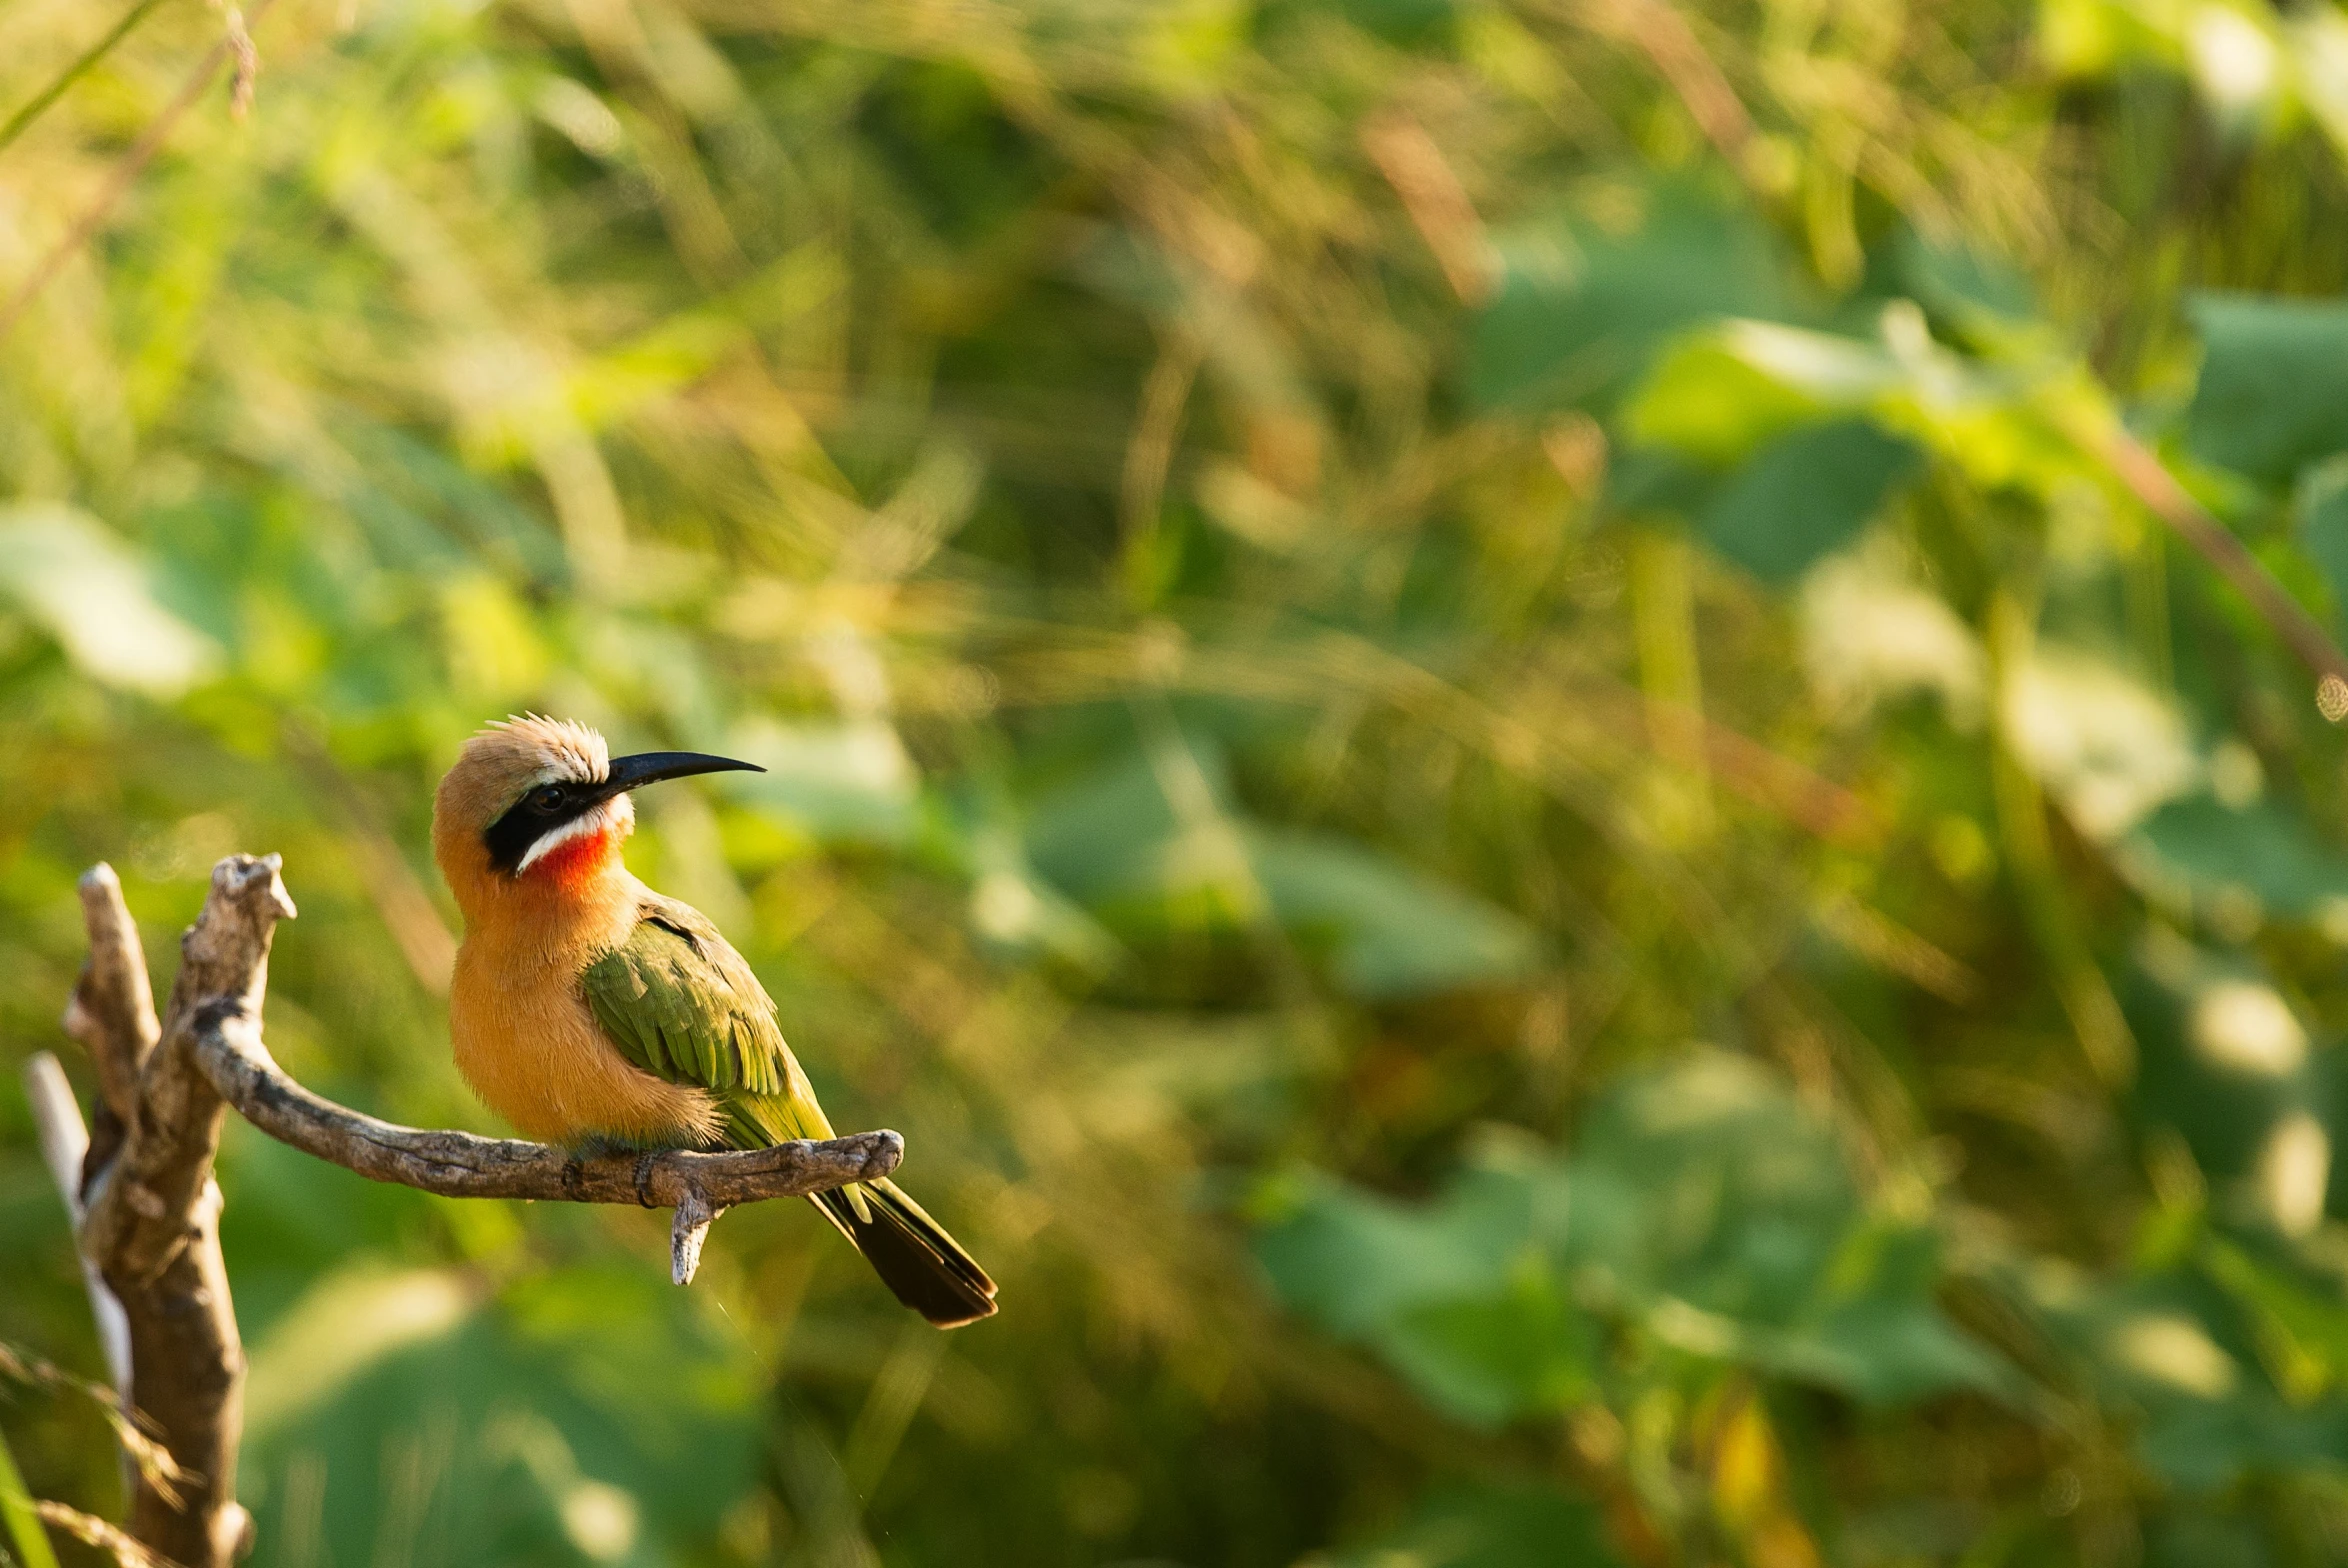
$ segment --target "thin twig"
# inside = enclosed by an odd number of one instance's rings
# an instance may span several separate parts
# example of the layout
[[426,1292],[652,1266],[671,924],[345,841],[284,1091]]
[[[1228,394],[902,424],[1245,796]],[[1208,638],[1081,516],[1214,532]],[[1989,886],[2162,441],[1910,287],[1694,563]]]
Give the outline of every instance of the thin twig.
[[2319,678],[2319,702],[2328,720],[2348,716],[2348,654],[2263,566],[2245,544],[2191,496],[2154,453],[2117,425],[2088,442],[2138,500],[2235,586],[2275,635]]
[[177,1504],[179,1484],[190,1479],[171,1455],[147,1429],[151,1424],[126,1409],[120,1397],[113,1390],[61,1368],[19,1348],[0,1341],[0,1376],[20,1383],[79,1394],[99,1405],[122,1446],[147,1482]]
[[46,1523],[69,1534],[86,1545],[109,1554],[120,1568],[180,1568],[174,1561],[151,1550],[114,1525],[59,1502],[44,1500],[35,1503],[36,1514]]
[[1166,334],[1143,387],[1140,407],[1126,453],[1121,491],[1121,524],[1127,563],[1146,568],[1150,565],[1148,546],[1158,534],[1167,476],[1197,373],[1205,357],[1204,347],[1192,333],[1175,329]]
[[[178,93],[156,117],[132,148],[118,161],[94,202],[51,248],[0,308],[0,340],[7,338],[31,304],[63,268],[66,262],[98,231],[189,109],[200,99],[223,64],[240,53],[235,37],[225,35],[203,56]],[[239,35],[260,20],[274,0],[256,0]]]
[[163,0],[139,0],[110,31],[70,64],[43,89],[0,126],[0,151],[4,149],[20,136],[36,118],[56,101],[90,70],[160,4]]
[[249,113],[254,99],[261,61],[248,26],[248,20],[234,0],[215,0],[222,12],[225,37],[235,61],[231,85],[231,117],[241,122]]
[[1436,259],[1458,300],[1471,307],[1485,304],[1494,289],[1497,262],[1479,214],[1449,160],[1425,128],[1406,112],[1396,108],[1365,121],[1357,135],[1363,147],[1401,200],[1407,214]]
[[1750,157],[1756,145],[1756,128],[1749,110],[1678,7],[1661,0],[1593,0],[1579,8],[1583,21],[1597,31],[1627,40],[1639,48],[1680,99],[1700,130],[1735,170],[1751,179]]
[[[77,885],[91,948],[61,1022],[65,1032],[85,1048],[98,1075],[102,1107],[116,1119],[115,1139],[136,1120],[140,1075],[161,1033],[135,922],[124,904],[119,876],[103,861],[82,875]],[[104,1165],[112,1149],[100,1148],[97,1164]]]
[[[23,1077],[39,1144],[78,1241],[85,1217],[80,1184],[90,1142],[70,1085],[55,1055],[38,1051],[24,1064]],[[85,1287],[113,1387],[119,1391],[129,1387],[131,1369],[128,1327],[122,1308],[86,1253],[81,1258]],[[0,1345],[0,1371],[5,1369],[6,1348]]]

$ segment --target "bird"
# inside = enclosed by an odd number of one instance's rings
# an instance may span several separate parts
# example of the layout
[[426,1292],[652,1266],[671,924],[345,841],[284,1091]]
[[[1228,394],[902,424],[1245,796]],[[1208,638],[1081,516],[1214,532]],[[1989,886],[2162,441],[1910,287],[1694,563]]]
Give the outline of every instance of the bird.
[[[525,1136],[578,1151],[752,1149],[835,1135],[756,975],[707,916],[651,889],[627,870],[620,847],[636,825],[631,791],[658,781],[729,770],[764,771],[751,763],[689,751],[612,756],[602,735],[580,723],[527,714],[490,724],[467,740],[434,793],[433,853],[464,917],[448,999],[455,1063],[480,1100]],[[996,1284],[962,1246],[889,1179],[871,1179],[810,1196],[902,1303],[941,1329],[971,1323],[996,1312]]]

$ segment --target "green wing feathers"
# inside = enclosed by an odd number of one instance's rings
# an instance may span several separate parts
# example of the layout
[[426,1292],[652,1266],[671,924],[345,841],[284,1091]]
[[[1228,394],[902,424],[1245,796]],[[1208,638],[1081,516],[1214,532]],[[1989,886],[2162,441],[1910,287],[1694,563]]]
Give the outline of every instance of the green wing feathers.
[[737,1146],[757,1147],[798,1138],[822,1139],[835,1135],[780,1030],[773,1003],[747,965],[705,918],[687,906],[663,899],[648,903],[628,940],[589,966],[582,979],[592,1011],[614,1044],[633,1065],[669,1081],[697,1086],[718,1093],[735,1122]]
[[[728,1143],[742,1149],[835,1135],[782,1035],[774,1005],[752,971],[708,920],[690,907],[656,895],[647,899],[629,939],[586,968],[581,980],[591,1010],[616,1048],[635,1066],[671,1082],[698,1086],[714,1093],[728,1116]],[[813,1200],[867,1259],[900,1301],[943,1328],[992,1314],[995,1284],[951,1236],[891,1182],[881,1179],[815,1195]]]

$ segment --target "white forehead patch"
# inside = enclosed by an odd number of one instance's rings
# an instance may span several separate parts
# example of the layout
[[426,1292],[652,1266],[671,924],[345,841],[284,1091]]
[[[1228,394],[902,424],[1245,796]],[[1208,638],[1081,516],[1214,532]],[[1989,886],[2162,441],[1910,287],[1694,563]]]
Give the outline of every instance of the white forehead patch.
[[576,722],[526,714],[489,726],[526,745],[535,769],[535,782],[601,782],[609,776],[608,745],[599,733]]

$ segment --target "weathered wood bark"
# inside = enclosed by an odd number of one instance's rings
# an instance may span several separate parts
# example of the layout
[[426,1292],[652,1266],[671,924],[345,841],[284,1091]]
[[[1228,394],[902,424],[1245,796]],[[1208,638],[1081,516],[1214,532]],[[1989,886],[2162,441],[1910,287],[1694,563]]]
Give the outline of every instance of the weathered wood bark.
[[[69,1081],[53,1053],[37,1051],[24,1065],[23,1081],[43,1156],[66,1208],[78,1243],[85,1221],[82,1187],[90,1141]],[[86,1289],[108,1370],[109,1384],[119,1399],[128,1385],[130,1373],[129,1333],[122,1309],[93,1262],[84,1253],[82,1263]]]
[[[83,1248],[122,1307],[129,1327],[131,1380],[122,1395],[156,1430],[184,1476],[175,1502],[143,1474],[134,1481],[129,1533],[157,1553],[193,1568],[229,1563],[241,1551],[251,1522],[233,1495],[244,1363],[218,1240],[219,1195],[210,1177],[221,1112],[219,1098],[192,1068],[183,1033],[165,1034],[155,1019],[141,946],[111,869],[97,868],[81,884],[93,949],[67,1014],[67,1026],[92,1053],[105,1102],[84,1179]],[[193,992],[224,980],[224,923],[249,942],[256,933],[251,903],[272,894],[275,868],[223,862],[204,916],[183,941],[183,983],[174,987],[171,1021],[183,1024]],[[275,906],[237,987],[259,999]]]
[[892,1131],[865,1132],[827,1141],[799,1141],[761,1150],[717,1154],[676,1151],[580,1158],[541,1144],[395,1126],[323,1099],[286,1076],[267,1054],[256,1019],[226,1007],[208,1010],[193,1032],[192,1049],[209,1082],[252,1124],[287,1144],[360,1174],[449,1196],[616,1203],[674,1209],[694,1198],[717,1209],[773,1197],[802,1196],[890,1173],[902,1158],[902,1138]]
[[366,1176],[451,1196],[618,1203],[673,1208],[672,1277],[690,1281],[708,1225],[728,1206],[773,1197],[806,1195],[894,1170],[903,1141],[889,1130],[743,1153],[666,1152],[579,1157],[537,1144],[394,1126],[322,1099],[288,1078],[272,1060],[260,1033],[269,951],[278,920],[295,916],[274,857],[233,856],[215,867],[208,902],[182,942],[182,964],[161,1023],[156,1020],[138,936],[111,869],[99,865],[81,883],[92,952],[66,1016],[67,1030],[91,1052],[102,1096],[82,1180],[81,1246],[128,1318],[130,1351],[127,1399],[185,1473],[173,1498],[142,1473],[132,1498],[129,1531],[145,1547],[189,1568],[223,1568],[250,1546],[251,1521],[234,1496],[245,1365],[219,1245],[220,1194],[211,1172],[228,1106],[280,1141]]

